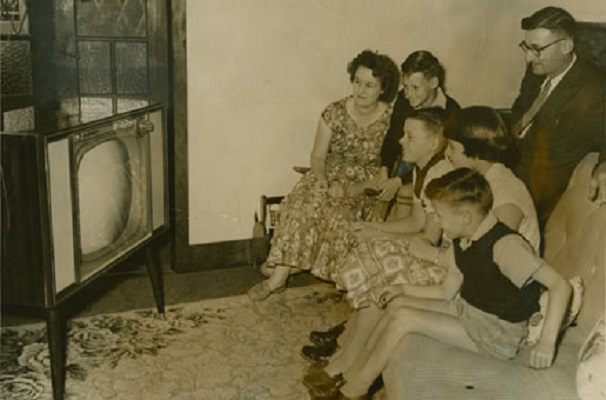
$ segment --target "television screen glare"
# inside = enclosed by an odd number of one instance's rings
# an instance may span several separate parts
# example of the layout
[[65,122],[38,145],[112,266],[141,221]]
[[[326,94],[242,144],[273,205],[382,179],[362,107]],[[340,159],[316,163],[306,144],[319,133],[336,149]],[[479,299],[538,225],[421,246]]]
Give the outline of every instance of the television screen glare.
[[132,176],[129,155],[125,146],[119,139],[105,141],[86,152],[83,156],[77,172],[80,225],[80,241],[81,251],[83,256],[97,252],[106,248],[118,240],[124,231],[128,222],[131,203],[132,183]]

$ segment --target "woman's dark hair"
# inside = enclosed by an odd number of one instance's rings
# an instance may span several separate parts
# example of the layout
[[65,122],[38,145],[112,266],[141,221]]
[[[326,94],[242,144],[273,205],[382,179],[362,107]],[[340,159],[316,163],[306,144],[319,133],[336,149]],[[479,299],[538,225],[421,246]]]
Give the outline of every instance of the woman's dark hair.
[[374,77],[380,80],[382,92],[378,100],[389,103],[394,100],[400,85],[400,74],[396,64],[389,56],[368,50],[364,50],[348,63],[347,69],[352,83],[359,67],[365,67],[371,70]]
[[402,76],[406,76],[418,72],[423,73],[426,79],[437,78],[438,80],[438,86],[444,90],[445,80],[445,69],[434,55],[428,51],[422,50],[411,53],[401,65]]
[[432,201],[440,201],[446,203],[455,208],[464,205],[471,205],[475,207],[483,214],[487,214],[492,209],[493,203],[493,198],[492,191],[489,184],[483,175],[478,171],[468,168],[460,168],[449,172],[444,175],[429,182],[425,190],[425,194],[428,199]]
[[445,136],[449,139],[461,143],[464,148],[464,154],[469,157],[494,162],[499,162],[510,166],[514,162],[516,153],[515,141],[498,112],[489,107],[481,106],[473,106],[460,110],[457,117],[457,122],[452,129],[445,130]]

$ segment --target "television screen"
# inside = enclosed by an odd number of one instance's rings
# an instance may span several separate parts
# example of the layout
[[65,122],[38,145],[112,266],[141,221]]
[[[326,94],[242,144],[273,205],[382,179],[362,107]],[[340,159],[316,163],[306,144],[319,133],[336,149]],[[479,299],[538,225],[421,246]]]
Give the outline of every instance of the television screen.
[[81,161],[77,173],[80,223],[80,246],[83,256],[99,251],[109,246],[119,239],[126,226],[129,215],[132,188],[131,171],[128,152],[123,143],[117,140],[108,140],[85,153]]
[[80,279],[85,279],[121,255],[152,234],[150,213],[152,198],[150,164],[150,145],[149,132],[140,132],[141,123],[135,118],[112,123],[75,136],[74,141],[76,188],[77,186],[77,228],[79,233],[80,271]]

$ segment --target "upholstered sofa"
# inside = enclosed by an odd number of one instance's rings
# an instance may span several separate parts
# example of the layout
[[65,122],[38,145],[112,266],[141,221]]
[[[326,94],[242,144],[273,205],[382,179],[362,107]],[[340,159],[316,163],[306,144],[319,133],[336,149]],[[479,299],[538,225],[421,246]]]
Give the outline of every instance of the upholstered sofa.
[[[503,361],[449,346],[419,335],[410,335],[402,340],[383,374],[385,397],[390,400],[430,400],[442,399],[465,400],[469,399],[488,400],[526,399],[531,400],[568,400],[579,399],[579,393],[587,392],[586,388],[577,388],[577,375],[580,363],[580,353],[587,350],[587,339],[605,314],[606,229],[606,206],[599,207],[587,199],[591,171],[597,160],[597,154],[589,154],[577,167],[562,198],[547,225],[545,235],[545,259],[565,277],[570,278],[580,276],[584,285],[583,302],[575,323],[564,332],[554,365],[550,369],[536,370],[527,366],[528,350],[523,350],[514,361]],[[590,371],[589,377],[585,374],[583,382],[593,386],[592,391],[603,395],[604,391],[594,387],[606,384],[606,375],[598,376]],[[603,350],[603,330],[601,346]],[[604,363],[598,360],[602,368]]]

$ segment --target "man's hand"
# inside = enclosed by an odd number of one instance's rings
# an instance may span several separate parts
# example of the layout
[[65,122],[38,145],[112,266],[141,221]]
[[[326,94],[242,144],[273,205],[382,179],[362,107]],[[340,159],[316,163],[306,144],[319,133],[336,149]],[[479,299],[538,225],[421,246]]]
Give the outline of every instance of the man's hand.
[[590,183],[589,198],[594,201],[598,201],[598,205],[602,205],[606,204],[606,160],[596,166],[594,169],[591,181]]
[[380,201],[390,201],[396,194],[402,184],[401,180],[398,176],[393,178],[387,179],[381,182],[378,187],[382,192],[376,197]]

